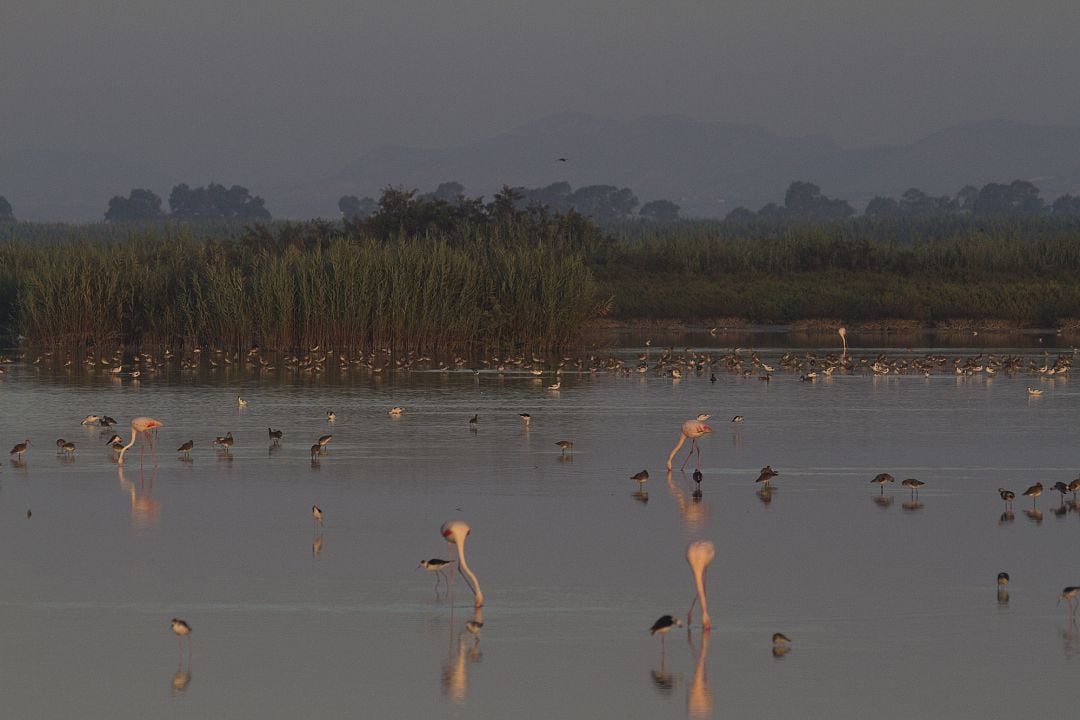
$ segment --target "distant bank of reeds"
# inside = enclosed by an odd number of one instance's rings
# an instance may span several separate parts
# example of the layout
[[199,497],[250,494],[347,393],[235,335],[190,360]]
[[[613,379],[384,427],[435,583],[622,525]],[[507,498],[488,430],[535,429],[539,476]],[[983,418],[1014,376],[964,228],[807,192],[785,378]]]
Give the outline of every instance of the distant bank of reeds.
[[388,347],[400,351],[524,345],[535,347],[563,345],[575,336],[589,312],[594,293],[590,273],[580,256],[541,244],[489,242],[479,236],[466,241],[434,237],[381,240],[334,237],[304,245],[194,239],[181,233],[151,234],[122,241],[65,239],[48,242],[11,241],[0,245],[0,308],[13,331],[36,343],[77,346],[87,343],[189,343],[243,349],[255,344],[283,350],[319,345],[349,351]]
[[75,347],[88,343],[196,344],[241,349],[254,345],[286,351],[319,345],[349,352],[385,348],[423,352],[508,347],[554,348],[573,343],[588,318],[601,312],[622,320],[740,317],[754,323],[785,323],[825,317],[847,321],[908,320],[931,324],[947,320],[1001,320],[1020,325],[1048,325],[1080,315],[1080,227],[1076,223],[1040,221],[940,225],[863,223],[791,224],[745,233],[726,224],[676,223],[633,233],[600,230],[580,217],[535,217],[519,213],[504,221],[465,219],[438,230],[421,224],[371,237],[364,228],[319,221],[212,230],[178,224],[94,226],[22,227],[0,243],[0,334],[21,334],[34,343]]

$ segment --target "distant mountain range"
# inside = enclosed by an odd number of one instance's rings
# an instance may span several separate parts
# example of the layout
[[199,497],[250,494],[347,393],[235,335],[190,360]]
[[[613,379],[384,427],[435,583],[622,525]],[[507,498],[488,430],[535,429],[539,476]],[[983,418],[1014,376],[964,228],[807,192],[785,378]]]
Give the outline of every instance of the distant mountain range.
[[898,196],[911,186],[933,195],[953,195],[963,186],[1024,179],[1036,184],[1048,202],[1065,193],[1080,194],[1080,127],[1033,125],[1009,121],[989,121],[952,126],[906,145],[846,149],[820,136],[782,137],[757,127],[721,122],[703,122],[676,115],[648,116],[625,122],[580,114],[558,114],[475,143],[438,150],[386,145],[321,176],[301,183],[274,177],[236,178],[173,178],[169,169],[93,153],[25,152],[0,154],[0,193],[9,199],[18,218],[34,220],[96,220],[102,217],[109,198],[137,187],[150,187],[166,201],[173,184],[203,185],[212,181],[243,185],[264,198],[274,217],[338,217],[337,201],[343,194],[377,197],[383,187],[400,185],[427,191],[448,180],[463,183],[468,196],[490,196],[504,185],[537,187],[565,180],[573,186],[604,184],[631,187],[641,202],[664,198],[680,204],[683,216],[722,217],[739,205],[755,209],[769,202],[782,202],[785,190],[793,179],[814,182],[827,196],[847,199],[860,212],[873,195]]

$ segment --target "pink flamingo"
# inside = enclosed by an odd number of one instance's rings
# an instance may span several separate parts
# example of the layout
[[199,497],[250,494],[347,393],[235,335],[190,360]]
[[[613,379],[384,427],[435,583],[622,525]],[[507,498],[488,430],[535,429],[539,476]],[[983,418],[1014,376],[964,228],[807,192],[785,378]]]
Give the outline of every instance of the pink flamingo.
[[[144,449],[145,443],[151,430],[163,426],[163,423],[152,418],[148,417],[138,417],[131,420],[132,436],[131,441],[121,449],[118,459],[118,464],[122,465],[125,452],[134,445],[137,435],[142,432],[143,438],[143,444],[140,449]],[[152,438],[150,441],[151,448],[153,448]]]
[[688,438],[691,440],[691,450],[680,469],[685,468],[686,463],[696,449],[698,454],[697,463],[697,467],[700,467],[700,450],[697,445],[697,439],[708,433],[712,433],[712,429],[702,421],[697,419],[694,419],[685,421],[681,428],[680,439],[669,455],[667,463],[667,469],[671,471],[673,460],[677,453]]
[[483,595],[477,579],[475,575],[468,566],[465,558],[464,549],[465,540],[471,531],[470,526],[462,521],[455,520],[444,523],[441,528],[441,533],[448,542],[457,545],[458,568],[470,585],[470,589],[474,592],[476,609],[482,607],[484,603]]
[[691,622],[692,611],[695,603],[700,603],[703,629],[707,631],[711,630],[711,621],[707,608],[706,600],[705,581],[708,567],[715,557],[715,544],[708,540],[699,540],[690,543],[687,548],[686,557],[694,576],[696,587],[696,595],[688,612],[687,623]]

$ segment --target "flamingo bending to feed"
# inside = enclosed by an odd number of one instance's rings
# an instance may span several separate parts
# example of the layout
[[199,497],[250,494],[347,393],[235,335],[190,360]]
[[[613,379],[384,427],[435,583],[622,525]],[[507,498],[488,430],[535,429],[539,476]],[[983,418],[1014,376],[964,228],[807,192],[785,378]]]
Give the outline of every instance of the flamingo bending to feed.
[[712,429],[702,421],[694,418],[683,423],[681,429],[679,441],[670,453],[667,463],[667,469],[671,471],[673,460],[677,453],[688,438],[691,440],[691,450],[682,466],[684,469],[686,463],[696,449],[698,454],[697,464],[700,468],[700,450],[697,445],[697,439],[708,433],[712,433]]
[[[124,455],[127,450],[134,445],[137,435],[141,433],[143,440],[143,448],[151,430],[163,426],[163,423],[152,418],[148,417],[136,417],[131,421],[132,435],[131,441],[121,449],[118,459],[118,465],[122,465],[124,460]],[[150,439],[151,448],[153,448],[153,441]]]
[[711,631],[711,620],[707,609],[705,583],[708,568],[715,556],[715,544],[708,540],[699,540],[690,543],[687,548],[686,557],[693,573],[696,587],[696,596],[688,612],[687,623],[691,622],[692,611],[695,603],[700,603],[703,630]]
[[474,593],[476,609],[482,607],[484,603],[483,595],[476,577],[467,564],[464,552],[464,543],[471,530],[470,526],[466,522],[454,520],[444,523],[441,528],[441,533],[448,542],[457,546],[458,569],[466,579]]

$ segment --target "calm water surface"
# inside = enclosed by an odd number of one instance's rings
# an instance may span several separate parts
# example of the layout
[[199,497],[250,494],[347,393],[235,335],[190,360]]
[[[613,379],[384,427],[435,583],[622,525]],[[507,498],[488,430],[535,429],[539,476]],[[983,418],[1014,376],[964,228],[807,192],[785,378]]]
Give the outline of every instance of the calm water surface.
[[[857,718],[1068,716],[1077,708],[1080,632],[1056,597],[1065,585],[1080,585],[1080,518],[1048,486],[1077,477],[1080,397],[1069,380],[1041,381],[1030,376],[839,376],[809,384],[779,372],[770,384],[718,372],[718,379],[566,373],[558,393],[524,373],[425,372],[262,378],[247,370],[133,380],[46,371],[26,363],[0,376],[4,450],[28,437],[34,443],[21,465],[5,457],[0,476],[0,692],[6,717],[325,717],[418,718],[682,717]],[[449,598],[417,561],[449,555],[439,527],[450,518],[471,523],[466,555],[487,596],[478,637],[464,630],[475,609],[459,575]],[[685,547],[698,537],[714,540],[718,552],[707,579],[714,630],[703,637],[698,622],[667,637],[665,654],[647,629],[663,613],[685,617],[694,592]],[[163,421],[155,458],[131,450],[120,473],[99,429],[79,425],[88,412],[113,415],[123,436],[130,417],[147,414]],[[665,477],[664,464],[683,420],[710,411],[714,432],[702,441],[703,498],[694,502],[690,469]],[[1021,491],[1038,479],[1048,488],[1036,505],[1021,497],[1005,519],[997,487]],[[178,650],[168,620],[176,615],[193,626],[191,653]],[[757,494],[754,479],[766,463],[779,471],[771,499]],[[309,446],[327,432],[335,436],[316,466],[309,461]],[[791,653],[774,658],[770,638],[778,630],[793,639]],[[74,461],[57,457],[53,441],[61,436],[79,445]],[[909,476],[927,482],[916,504],[898,482]],[[885,470],[898,478],[882,498],[870,479]],[[237,442],[228,457],[209,444],[230,429]],[[629,476],[644,468],[650,472],[645,503]],[[995,578],[1003,569],[1012,575],[1007,603],[998,596]],[[172,451],[189,438],[196,442],[189,462]],[[312,503],[326,511],[325,529],[313,529]],[[267,426],[285,431],[281,447],[270,447]],[[1024,390],[1033,383],[1047,392],[1036,399]],[[573,440],[572,458],[554,443]],[[532,427],[524,428],[517,413],[532,413]]]

